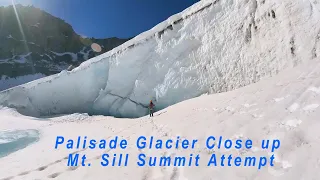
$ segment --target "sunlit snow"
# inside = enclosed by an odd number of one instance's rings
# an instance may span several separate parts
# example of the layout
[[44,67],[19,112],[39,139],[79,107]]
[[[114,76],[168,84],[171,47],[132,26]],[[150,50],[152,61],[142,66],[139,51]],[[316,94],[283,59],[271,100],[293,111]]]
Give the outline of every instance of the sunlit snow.
[[[12,148],[0,159],[0,179],[116,179],[146,179],[230,179],[234,180],[247,179],[272,180],[285,179],[295,180],[308,179],[318,179],[320,175],[319,132],[320,98],[319,94],[320,70],[318,35],[320,31],[319,2],[313,1],[290,0],[242,1],[238,0],[222,1],[205,0],[200,2],[109,52],[89,60],[70,72],[64,71],[57,75],[47,77],[4,91],[0,93],[0,133],[16,132],[8,138],[2,138],[2,142],[17,141],[20,133],[37,130],[39,139],[26,144],[22,147]],[[64,148],[54,149],[56,136],[74,139],[79,136],[86,136],[96,139],[108,139],[118,136],[130,140],[126,151],[132,158],[127,167],[102,167],[100,163],[102,153],[124,153],[119,149],[96,150],[84,149],[79,152],[86,154],[91,167],[67,167],[67,155],[78,151]],[[275,156],[275,167],[267,166],[260,170],[254,167],[207,167],[206,162],[212,153],[229,153],[240,156]],[[144,153],[148,156],[168,156],[187,155],[193,153],[201,155],[200,167],[138,167],[135,160],[139,153]],[[199,143],[195,149],[161,150],[138,150],[135,146],[135,140],[142,135],[166,139],[178,136],[190,139],[198,139]],[[252,139],[254,146],[251,150],[209,150],[204,147],[207,136],[221,136],[232,139]],[[257,143],[262,139],[279,139],[282,146],[273,154],[263,150]],[[147,103],[153,98],[158,111],[152,119],[147,116]],[[111,115],[109,116],[90,116],[96,114]],[[140,117],[135,120],[130,117]],[[125,117],[116,118],[110,116]]]

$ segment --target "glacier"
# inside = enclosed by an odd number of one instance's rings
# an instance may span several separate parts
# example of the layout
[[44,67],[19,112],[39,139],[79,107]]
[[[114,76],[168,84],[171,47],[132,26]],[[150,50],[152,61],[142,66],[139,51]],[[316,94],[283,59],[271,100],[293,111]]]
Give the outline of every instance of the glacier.
[[320,48],[318,44],[320,33],[319,3],[301,0],[284,0],[280,2],[276,0],[261,1],[253,0],[242,1],[238,0],[223,1],[219,0],[203,0],[180,13],[172,16],[160,24],[106,53],[86,61],[70,72],[66,71],[0,92],[0,105],[15,108],[21,114],[37,117],[59,114],[86,113],[93,115],[103,115],[136,118],[147,114],[147,104],[151,99],[155,101],[157,111],[176,103],[208,93],[220,93],[236,89],[256,82],[264,78],[278,74],[282,70],[317,58]]
[[[239,89],[223,93],[206,95],[181,102],[156,112],[154,117],[143,117],[132,120],[125,118],[117,118],[106,116],[89,116],[85,114],[74,114],[45,118],[37,118],[21,115],[11,108],[0,107],[0,131],[28,130],[35,129],[40,132],[40,139],[24,148],[0,158],[0,179],[28,180],[45,179],[70,180],[70,179],[85,180],[107,179],[111,180],[128,179],[132,180],[191,179],[241,180],[246,179],[273,180],[303,180],[319,179],[320,175],[319,166],[320,133],[319,129],[320,103],[320,61],[314,61],[283,70],[277,75]],[[55,141],[57,136],[63,136],[66,140],[86,136],[90,139],[105,139],[109,141],[115,137],[128,140],[128,148],[104,149],[68,149],[64,147],[55,148]],[[177,138],[178,135],[183,139],[198,139],[199,141],[194,149],[138,149],[135,142],[140,136],[153,137],[164,140]],[[141,167],[137,165],[137,157],[142,153],[150,157],[159,157],[168,156],[175,157],[188,156],[192,154],[201,156],[199,166],[183,166],[177,167],[171,166]],[[221,167],[218,159],[218,166],[206,166],[212,154],[219,156],[226,155],[245,157],[269,157],[274,155],[275,159],[274,167],[268,164],[259,171],[257,167],[247,166],[228,166],[225,159],[225,166]],[[209,149],[205,147],[206,139],[210,136],[228,138],[232,140],[240,139],[244,140],[251,139],[253,143],[253,147],[249,149],[244,148],[238,149],[233,148]],[[115,154],[128,153],[130,157],[128,166],[101,166],[102,157],[106,152],[111,156]],[[84,167],[80,165],[72,167],[68,166],[68,155],[78,153],[87,157],[86,163],[91,163],[90,167]],[[269,150],[263,149],[260,144],[263,139],[278,139],[282,142],[280,148],[273,153]]]
[[[320,97],[320,67],[318,42],[320,38],[319,0],[263,0],[259,1],[249,0],[209,1],[205,0],[200,2],[126,43],[98,57],[88,60],[72,71],[64,71],[59,74],[47,77],[0,92],[0,179],[100,179],[104,178],[117,180],[122,179],[232,179],[236,180],[247,179],[271,180],[288,179],[292,180],[319,179],[320,175],[319,133]],[[116,136],[128,139],[128,149],[92,149],[72,150],[64,148],[54,149],[54,143],[57,136],[73,139],[84,136],[110,140]],[[254,167],[219,167],[207,167],[207,161],[213,155],[231,154],[236,156],[275,157],[275,166],[266,166],[259,170]],[[194,153],[201,155],[200,167],[138,167],[135,160],[141,153],[151,156],[186,156]],[[137,138],[142,135],[164,139],[179,137],[189,139],[199,139],[199,144],[193,149],[170,149],[156,150],[135,148]],[[210,136],[220,136],[231,139],[253,139],[252,149],[205,149],[206,138]],[[101,156],[106,153],[114,154],[127,153],[133,158],[126,167],[101,167]],[[85,154],[92,167],[67,167],[68,155],[77,153]],[[266,139],[280,139],[281,147],[273,153],[261,147],[260,141]],[[142,117],[132,120],[130,118],[142,116],[146,113],[146,106],[151,98],[155,100],[158,110],[153,117]],[[109,116],[89,116],[92,114],[100,114]],[[110,116],[127,117],[129,118],[116,118]],[[43,117],[55,114],[59,116]]]

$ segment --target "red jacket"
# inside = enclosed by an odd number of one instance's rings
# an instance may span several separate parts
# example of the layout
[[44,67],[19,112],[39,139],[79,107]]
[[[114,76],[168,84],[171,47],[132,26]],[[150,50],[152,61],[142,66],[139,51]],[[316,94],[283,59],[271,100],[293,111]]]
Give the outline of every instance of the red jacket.
[[153,108],[154,106],[155,105],[151,102],[150,101],[149,108]]

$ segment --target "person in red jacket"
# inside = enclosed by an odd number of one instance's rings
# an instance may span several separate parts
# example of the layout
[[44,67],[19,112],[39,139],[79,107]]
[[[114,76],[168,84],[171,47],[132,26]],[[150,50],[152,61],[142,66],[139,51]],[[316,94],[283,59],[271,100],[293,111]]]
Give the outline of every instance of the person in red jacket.
[[150,117],[153,117],[154,106],[155,106],[152,101],[153,100],[150,100],[149,107],[149,113]]

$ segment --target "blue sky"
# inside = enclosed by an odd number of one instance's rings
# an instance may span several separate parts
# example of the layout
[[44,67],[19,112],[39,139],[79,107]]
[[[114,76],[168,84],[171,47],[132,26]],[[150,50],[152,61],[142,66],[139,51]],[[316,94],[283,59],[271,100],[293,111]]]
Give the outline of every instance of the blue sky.
[[[78,34],[89,37],[101,38],[114,37],[118,37],[123,38],[132,37],[150,29],[172,15],[179,12],[199,1],[197,0],[14,0],[16,4],[33,5],[51,14],[64,20],[68,23],[72,25],[74,29]],[[6,6],[11,4],[11,0],[0,0],[0,6]]]

